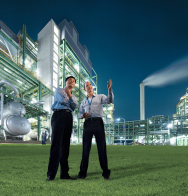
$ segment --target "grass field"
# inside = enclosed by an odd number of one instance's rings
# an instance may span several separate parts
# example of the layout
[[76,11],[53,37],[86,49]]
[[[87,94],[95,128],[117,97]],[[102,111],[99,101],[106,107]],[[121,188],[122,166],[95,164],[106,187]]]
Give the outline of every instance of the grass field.
[[[48,196],[52,195],[56,196],[65,195],[85,195],[89,196],[92,195],[113,195],[152,196],[156,195],[173,196],[181,195],[184,196],[188,195],[188,147],[158,146],[107,146],[109,169],[111,169],[111,181],[104,180],[101,175],[102,171],[99,164],[97,150],[95,144],[91,149],[88,173],[88,177],[84,180],[79,179],[74,181],[68,180],[60,180],[59,175],[59,169],[54,181],[45,182],[49,156],[50,145],[8,144],[0,144],[0,196],[23,195],[33,195]],[[82,145],[77,145],[75,146],[71,146],[70,150],[69,163],[70,169],[69,173],[71,177],[76,177],[79,171],[79,167],[81,159]]]

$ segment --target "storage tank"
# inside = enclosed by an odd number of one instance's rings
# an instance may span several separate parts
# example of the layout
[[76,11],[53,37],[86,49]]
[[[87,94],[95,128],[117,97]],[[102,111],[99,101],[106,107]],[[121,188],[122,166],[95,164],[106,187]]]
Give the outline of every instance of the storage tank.
[[[31,129],[29,133],[28,132],[28,137],[29,137],[34,140],[36,140],[38,136],[38,129]],[[43,134],[42,133],[46,131],[47,136],[46,139],[48,139],[49,135],[49,131],[46,129],[41,129],[41,135]],[[41,136],[40,136],[40,137],[41,137]]]
[[16,136],[19,135],[24,135],[28,134],[31,128],[30,122],[25,118],[20,116],[21,115],[11,115],[7,117],[4,122],[4,127],[5,131],[9,134],[5,134],[8,135]]
[[37,129],[31,129],[29,133],[28,134],[29,137],[34,140],[37,140],[38,132],[37,134]]
[[4,105],[3,110],[3,118],[5,118],[11,115],[17,115],[24,116],[26,113],[25,107],[20,103],[15,101],[11,101]]
[[[3,106],[3,113],[2,117],[3,117],[4,124],[3,128],[5,131],[6,136],[15,136],[28,134],[31,128],[30,122],[24,117],[23,117],[26,113],[25,106],[20,103],[14,100],[7,103]],[[9,81],[1,80],[0,83],[0,87],[7,85],[12,88],[14,92],[14,96],[16,96],[19,94],[18,91],[15,86],[8,82]],[[2,109],[0,105],[0,112],[1,110]],[[1,113],[0,116],[1,118]],[[2,135],[2,132],[1,133]]]

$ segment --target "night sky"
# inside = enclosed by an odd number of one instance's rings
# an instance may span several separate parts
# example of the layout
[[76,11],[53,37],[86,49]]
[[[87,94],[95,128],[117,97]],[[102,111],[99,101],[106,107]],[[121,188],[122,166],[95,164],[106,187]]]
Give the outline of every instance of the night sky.
[[[23,0],[17,1],[9,0],[7,1],[1,0],[0,7],[0,18],[16,35],[24,23],[27,27],[27,33],[36,41],[37,35],[44,26],[52,19],[58,25],[62,20],[66,19],[73,22],[79,34],[79,39],[81,44],[86,46],[90,52],[90,57],[94,68],[98,75],[99,81],[99,94],[107,94],[107,88],[106,86],[107,80],[112,79],[114,96],[115,114],[116,118],[124,118],[129,121],[140,119],[140,93],[139,84],[147,77],[151,74],[168,66],[175,61],[187,55],[188,51],[188,1],[184,0],[113,0],[89,0],[81,1],[77,0],[59,1],[58,0],[48,1],[41,0],[35,1],[29,1]],[[145,87],[145,96],[146,118],[156,115],[167,115],[172,116],[176,111],[176,106],[180,99],[185,93],[188,86],[188,80],[182,82],[174,83],[164,87],[157,88]]]

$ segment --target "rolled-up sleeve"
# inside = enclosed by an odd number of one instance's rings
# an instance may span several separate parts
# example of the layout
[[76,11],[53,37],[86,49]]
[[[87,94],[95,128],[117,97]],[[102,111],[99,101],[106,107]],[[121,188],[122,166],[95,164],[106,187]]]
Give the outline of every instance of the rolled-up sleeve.
[[69,101],[70,107],[73,111],[78,108],[77,98],[75,96],[71,96],[73,97],[69,98]]
[[101,103],[104,104],[108,104],[113,103],[114,99],[114,95],[112,91],[113,90],[108,90],[108,98],[106,95],[102,95],[101,99]]
[[81,102],[78,115],[79,118],[82,119],[82,114],[83,116],[84,110],[83,103]]

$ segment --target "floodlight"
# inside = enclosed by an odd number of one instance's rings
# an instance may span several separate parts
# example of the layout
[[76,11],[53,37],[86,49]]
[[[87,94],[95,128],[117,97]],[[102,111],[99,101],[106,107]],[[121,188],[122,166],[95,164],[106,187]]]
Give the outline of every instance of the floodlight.
[[168,124],[167,126],[168,128],[172,128],[172,124]]

